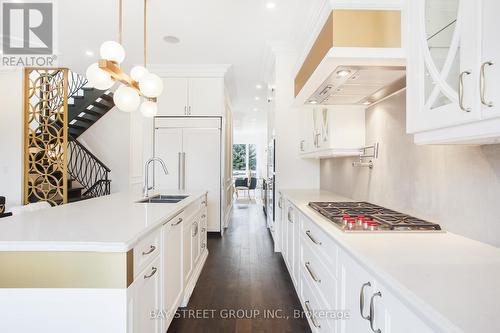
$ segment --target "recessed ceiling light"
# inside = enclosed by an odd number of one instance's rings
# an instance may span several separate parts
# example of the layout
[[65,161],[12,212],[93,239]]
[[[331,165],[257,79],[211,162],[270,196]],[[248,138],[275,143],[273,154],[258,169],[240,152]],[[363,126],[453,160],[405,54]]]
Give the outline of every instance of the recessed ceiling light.
[[260,97],[259,96],[255,96],[254,100],[255,99],[257,101],[261,100],[260,99]]
[[313,105],[318,103],[318,102],[314,100],[312,100],[308,101],[309,104],[313,104]]
[[352,72],[349,70],[340,70],[335,73],[340,77],[343,77],[347,76]]
[[369,105],[372,104],[368,101],[366,101],[361,104],[365,105]]
[[181,41],[180,40],[178,37],[171,35],[166,35],[168,36],[164,36],[163,39],[166,42],[172,44],[177,44]]
[[256,112],[260,109],[257,108],[254,108],[253,111]]
[[85,51],[85,55],[90,56],[88,57],[93,57],[94,56],[94,52],[90,50],[86,50],[88,51]]
[[272,2],[267,2],[266,4],[266,8],[269,9],[275,9],[276,7],[276,3]]
[[260,90],[261,88],[262,90],[262,85],[261,84],[257,84],[256,87],[256,89]]

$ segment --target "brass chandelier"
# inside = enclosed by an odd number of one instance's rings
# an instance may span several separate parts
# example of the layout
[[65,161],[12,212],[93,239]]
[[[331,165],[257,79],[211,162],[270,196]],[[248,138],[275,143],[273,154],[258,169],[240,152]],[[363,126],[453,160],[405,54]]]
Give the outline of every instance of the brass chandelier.
[[122,45],[123,15],[123,0],[119,0],[119,42],[113,41],[107,41],[102,44],[100,48],[100,53],[101,59],[89,66],[86,72],[87,79],[96,89],[105,90],[109,89],[117,82],[121,83],[114,93],[113,99],[116,107],[122,111],[127,112],[132,112],[139,108],[144,117],[154,117],[158,112],[157,99],[163,91],[163,80],[157,75],[149,72],[146,67],[147,59],[147,0],[144,0],[144,51],[143,55],[144,59],[144,66],[138,65],[133,67],[129,75],[121,69],[120,64],[125,60],[125,51]]

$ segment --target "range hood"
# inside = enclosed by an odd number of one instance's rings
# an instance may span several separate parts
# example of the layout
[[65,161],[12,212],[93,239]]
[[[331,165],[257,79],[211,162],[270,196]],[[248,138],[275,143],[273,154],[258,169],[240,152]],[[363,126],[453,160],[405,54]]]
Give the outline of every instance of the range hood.
[[307,101],[307,104],[332,105],[369,105],[386,97],[406,87],[406,72],[405,67],[401,66],[338,66],[328,78],[314,93]]
[[403,44],[401,29],[401,11],[396,9],[384,10],[334,9],[316,39],[295,78],[295,106],[312,105],[367,105],[382,99],[406,87],[406,56]]

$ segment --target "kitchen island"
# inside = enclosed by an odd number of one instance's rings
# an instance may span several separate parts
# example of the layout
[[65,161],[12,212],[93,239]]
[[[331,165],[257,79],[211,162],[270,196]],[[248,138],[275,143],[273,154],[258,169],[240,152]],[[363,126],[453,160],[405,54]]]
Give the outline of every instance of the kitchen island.
[[206,243],[207,205],[207,191],[180,193],[176,191],[160,191],[164,193],[187,196],[176,203],[140,203],[141,194],[125,192],[5,218],[0,223],[0,332],[12,333],[35,332],[158,332],[165,331],[179,305],[185,305],[189,299],[208,254]]
[[[340,308],[349,311],[351,318],[331,324],[343,333],[370,331],[370,325],[384,333],[415,332],[499,332],[500,290],[497,286],[500,276],[500,249],[450,232],[408,232],[352,233],[344,232],[325,217],[310,207],[309,202],[342,202],[357,201],[328,191],[314,190],[281,190],[282,207],[278,217],[281,237],[281,248],[290,271],[292,275],[297,271],[298,281],[302,280],[302,295],[317,300],[320,309]],[[329,289],[323,289],[330,276],[335,286]],[[321,328],[314,328],[318,321],[311,324],[313,331],[324,332]],[[302,257],[296,258],[289,253],[303,253]],[[307,285],[310,291],[309,295],[304,290]]]

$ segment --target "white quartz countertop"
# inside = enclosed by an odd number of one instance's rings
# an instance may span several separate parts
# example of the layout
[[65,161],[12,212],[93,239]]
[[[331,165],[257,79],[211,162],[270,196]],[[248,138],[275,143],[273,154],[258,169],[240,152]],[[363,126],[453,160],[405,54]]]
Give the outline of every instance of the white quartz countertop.
[[186,193],[177,191],[161,190],[161,194],[185,194],[190,196],[177,204],[155,203],[137,203],[142,197],[140,193],[124,192],[26,213],[15,216],[0,219],[0,251],[80,251],[103,252],[125,252],[131,249],[138,240],[173,217],[188,205],[201,197],[207,191],[201,191]]
[[282,190],[281,193],[302,211],[302,213],[314,221],[335,240],[384,286],[396,295],[411,309],[438,331],[443,332],[500,332],[500,249],[493,246],[451,233],[345,233],[320,214],[309,207],[308,203],[312,201],[356,201],[330,192],[318,190]]

